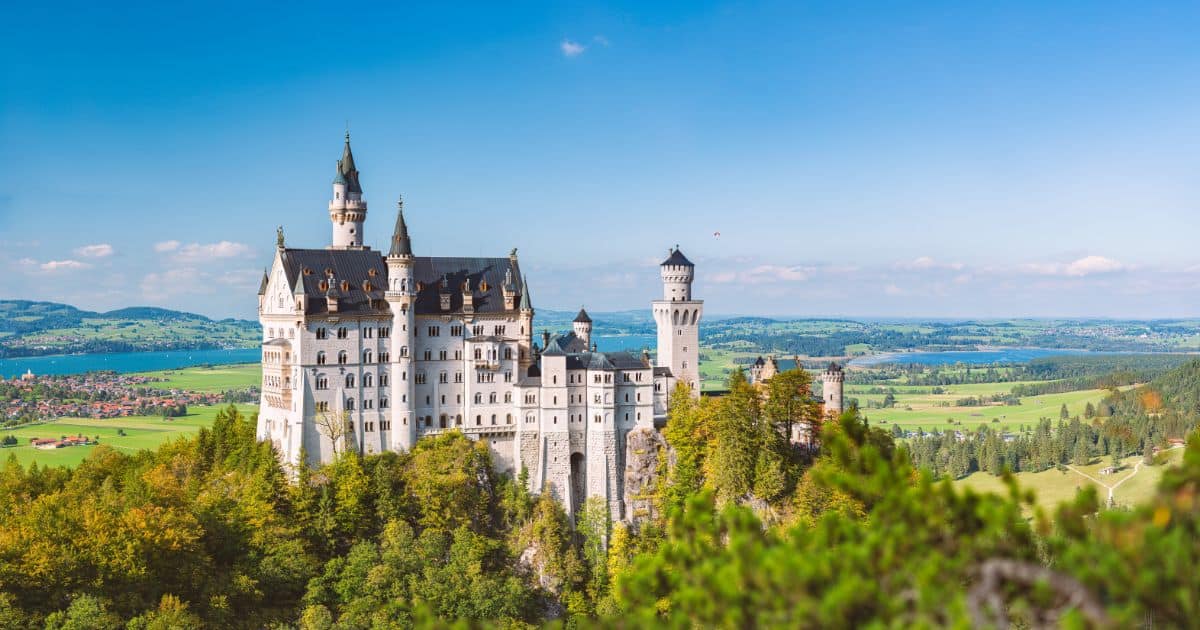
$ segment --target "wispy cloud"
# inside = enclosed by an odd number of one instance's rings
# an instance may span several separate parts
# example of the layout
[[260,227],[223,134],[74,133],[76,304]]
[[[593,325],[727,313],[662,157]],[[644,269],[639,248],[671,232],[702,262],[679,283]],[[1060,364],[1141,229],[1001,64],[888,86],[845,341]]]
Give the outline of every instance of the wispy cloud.
[[79,256],[91,258],[101,258],[111,256],[115,250],[110,244],[104,243],[86,245],[75,249],[74,253]]
[[816,267],[804,266],[791,266],[772,264],[760,264],[745,270],[737,271],[728,270],[717,272],[708,276],[708,281],[717,284],[726,284],[736,282],[746,284],[761,284],[783,282],[802,282],[808,280],[816,271]]
[[560,49],[563,55],[569,58],[578,56],[585,52],[586,46],[577,42],[565,38],[560,44]]
[[910,271],[945,270],[960,271],[966,266],[960,262],[952,262],[948,263],[939,261],[929,256],[921,256],[910,261],[896,263],[893,267],[898,270]]
[[154,251],[161,253],[173,251],[179,248],[180,244],[179,240],[169,240],[160,242],[154,244]]
[[39,267],[42,271],[48,272],[71,271],[91,268],[90,264],[70,259],[64,260],[52,260],[40,264]]
[[176,260],[185,263],[192,263],[221,258],[245,257],[252,254],[251,248],[246,244],[228,241],[205,244],[192,243],[160,251],[174,251]]
[[1114,259],[1097,255],[1089,255],[1068,263],[1025,263],[1018,268],[1023,272],[1038,275],[1081,277],[1098,274],[1105,274],[1119,272],[1128,270],[1128,266]]

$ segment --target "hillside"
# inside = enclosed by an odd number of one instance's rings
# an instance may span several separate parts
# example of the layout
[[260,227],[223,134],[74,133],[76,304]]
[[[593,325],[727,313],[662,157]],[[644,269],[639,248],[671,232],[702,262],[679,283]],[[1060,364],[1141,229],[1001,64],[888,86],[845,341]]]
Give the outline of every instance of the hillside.
[[257,322],[231,319],[217,321],[201,315],[154,307],[130,307],[107,312],[86,311],[66,304],[20,300],[0,300],[0,358],[57,354],[252,347],[259,341],[260,330]]

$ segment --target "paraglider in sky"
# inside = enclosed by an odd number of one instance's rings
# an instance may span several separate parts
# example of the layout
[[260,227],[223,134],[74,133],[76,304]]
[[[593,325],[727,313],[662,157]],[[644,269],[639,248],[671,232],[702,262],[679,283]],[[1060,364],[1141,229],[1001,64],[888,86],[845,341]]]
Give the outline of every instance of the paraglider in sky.
[[720,239],[721,233],[718,231],[717,231],[713,233],[714,238]]

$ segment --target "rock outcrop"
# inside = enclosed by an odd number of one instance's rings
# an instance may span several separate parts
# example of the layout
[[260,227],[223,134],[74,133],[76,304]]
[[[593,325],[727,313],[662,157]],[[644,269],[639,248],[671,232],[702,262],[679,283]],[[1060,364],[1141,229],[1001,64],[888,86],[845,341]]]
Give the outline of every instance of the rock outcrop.
[[668,446],[657,430],[650,428],[639,428],[630,432],[626,439],[626,467],[624,475],[624,488],[625,520],[635,526],[640,523],[656,517],[656,496],[660,458]]

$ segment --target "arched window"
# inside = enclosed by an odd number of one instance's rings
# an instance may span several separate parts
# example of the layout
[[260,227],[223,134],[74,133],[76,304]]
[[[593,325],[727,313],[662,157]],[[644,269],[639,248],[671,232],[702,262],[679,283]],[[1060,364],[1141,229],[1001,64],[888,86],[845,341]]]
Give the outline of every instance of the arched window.
[[491,425],[496,425],[496,422],[497,418],[496,414],[492,414],[491,417]]
[[327,329],[323,327],[316,328],[316,338],[321,340],[327,339]]
[[338,358],[338,364],[346,364],[348,359],[348,355],[346,351],[342,350],[344,351],[339,351]]
[[455,418],[455,426],[461,426],[462,424],[462,416],[461,414],[457,414]]
[[482,424],[482,416],[477,414],[476,419],[476,425],[479,426]]
[[373,386],[373,376],[369,373],[364,374],[363,381],[363,387],[369,387]]
[[371,350],[364,350],[363,355],[363,363],[371,363],[372,361],[373,355]]
[[474,403],[477,404],[481,404],[482,402],[482,394],[477,392],[474,396]]
[[506,424],[510,425],[513,424],[513,417],[511,413],[510,414],[506,414]]
[[339,327],[337,331],[337,339],[344,339],[348,338],[348,330],[344,327]]
[[493,403],[493,404],[497,402],[497,392],[493,392],[489,394],[489,403]]
[[408,357],[409,353],[408,348],[407,346],[402,346],[400,352],[400,356],[403,357]]
[[439,420],[439,424],[440,428],[447,428],[448,414],[441,414]]
[[507,391],[509,392],[505,392],[504,401],[506,403],[511,403],[512,401],[512,391]]
[[355,385],[355,376],[352,374],[347,374],[345,378],[345,386],[348,388],[353,388]]
[[326,364],[326,354],[322,351],[318,351],[316,359],[318,365],[322,365]]
[[355,408],[355,402],[354,398],[347,398],[345,402],[345,409],[348,411],[353,411]]
[[512,349],[507,347],[504,350],[504,359],[508,360],[512,359]]

